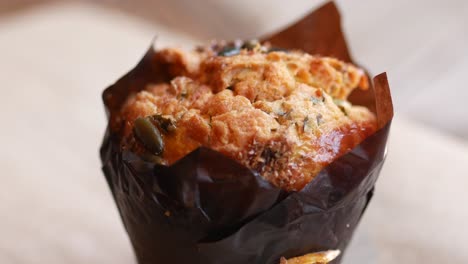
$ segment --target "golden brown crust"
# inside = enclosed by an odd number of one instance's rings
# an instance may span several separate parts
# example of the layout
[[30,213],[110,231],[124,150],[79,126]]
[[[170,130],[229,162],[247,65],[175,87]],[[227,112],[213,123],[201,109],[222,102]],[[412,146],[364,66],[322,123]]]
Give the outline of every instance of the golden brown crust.
[[157,57],[170,65],[170,72],[177,77],[169,83],[154,85],[128,98],[120,113],[121,120],[125,120],[123,146],[138,151],[145,151],[133,135],[133,123],[137,118],[156,115],[177,127],[172,131],[162,131],[165,147],[160,162],[170,164],[202,145],[220,152],[257,171],[265,178],[276,185],[290,191],[301,190],[325,166],[344,153],[358,144],[366,137],[375,131],[375,116],[365,108],[351,105],[345,98],[357,87],[367,89],[367,77],[361,69],[332,58],[315,57],[301,52],[266,52],[258,45],[252,49],[243,49],[233,56],[217,56],[213,50],[203,49],[196,52],[186,52],[176,49],[165,49],[158,52]]
[[229,87],[239,95],[243,95],[251,101],[262,100],[276,100],[288,95],[295,89],[297,82],[320,88],[333,97],[339,99],[346,99],[352,90],[359,87],[363,89],[368,89],[367,78],[364,71],[351,65],[332,58],[315,57],[298,51],[261,53],[244,50],[239,55],[227,57],[221,56],[212,56],[203,61],[200,66],[200,79],[204,82],[210,84],[214,92],[218,92]]

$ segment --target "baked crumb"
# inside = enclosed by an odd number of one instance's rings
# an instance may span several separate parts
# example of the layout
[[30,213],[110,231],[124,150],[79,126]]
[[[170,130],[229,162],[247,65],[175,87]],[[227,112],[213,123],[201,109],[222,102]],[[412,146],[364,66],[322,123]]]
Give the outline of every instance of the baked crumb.
[[[155,57],[169,64],[173,78],[171,82],[151,85],[139,92],[130,96],[120,111],[118,120],[124,120],[123,138],[122,145],[163,164],[172,164],[200,146],[204,146],[220,152],[257,171],[266,179],[275,185],[289,191],[298,191],[314,178],[320,170],[341,155],[354,147],[376,130],[375,116],[365,107],[351,105],[346,99],[355,88],[368,89],[368,81],[364,71],[350,64],[331,58],[315,56],[299,51],[275,51],[266,45],[261,45],[257,42],[247,43],[237,42],[201,47],[192,52],[169,48],[158,51]],[[149,129],[150,133],[155,133],[163,139],[163,153],[151,153],[141,138],[135,137],[135,120],[145,118],[155,126],[156,130]]]

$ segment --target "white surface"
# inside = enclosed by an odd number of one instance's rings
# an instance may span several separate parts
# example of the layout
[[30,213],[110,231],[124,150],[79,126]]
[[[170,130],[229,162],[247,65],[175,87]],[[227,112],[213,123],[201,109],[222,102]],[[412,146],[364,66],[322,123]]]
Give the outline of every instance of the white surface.
[[[468,161],[468,146],[464,143],[446,137],[426,127],[417,126],[406,120],[397,117],[392,128],[387,160],[376,188],[376,194],[358,230],[358,238],[377,251],[376,261],[363,263],[389,263],[423,263],[427,264],[446,263],[457,264],[468,263],[468,252],[466,248],[468,241],[468,230],[465,225],[468,214],[468,194],[466,190],[468,183],[466,165]],[[350,248],[350,255],[362,255],[366,250],[362,248],[356,247],[354,252]],[[353,264],[359,262],[350,260],[346,263]]]
[[[131,249],[100,169],[98,150],[105,127],[105,118],[100,96],[103,88],[114,81],[138,61],[155,33],[159,34],[161,44],[182,43],[189,45],[194,42],[162,27],[151,27],[123,16],[87,6],[77,5],[50,7],[12,18],[5,18],[0,21],[0,115],[0,165],[2,169],[0,189],[0,263],[52,263],[133,263]],[[464,220],[468,218],[466,206],[468,195],[463,188],[467,186],[466,169],[461,165],[468,164],[468,148],[466,144],[396,116],[392,131],[388,160],[380,179],[376,195],[359,229],[346,263],[352,264],[361,263],[370,264],[419,263],[432,264],[445,263],[448,255],[452,257],[451,264],[468,263],[468,253],[464,251],[468,238],[468,229],[464,228]],[[406,77],[390,75],[390,80]]]

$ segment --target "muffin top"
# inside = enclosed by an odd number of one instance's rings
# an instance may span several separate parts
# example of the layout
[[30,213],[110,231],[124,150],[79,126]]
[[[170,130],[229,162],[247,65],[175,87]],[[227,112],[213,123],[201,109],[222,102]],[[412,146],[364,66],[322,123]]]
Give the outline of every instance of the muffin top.
[[261,44],[255,41],[242,42],[236,41],[231,43],[219,42],[190,51],[168,48],[156,51],[155,59],[167,65],[173,79],[169,82],[149,85],[139,92],[129,95],[115,118],[123,125],[121,147],[135,152],[146,159],[162,164],[170,165],[201,146],[217,151],[256,171],[274,185],[289,191],[299,191],[316,176],[321,169],[357,145],[376,130],[376,120],[374,114],[364,107],[351,105],[346,99],[355,88],[368,89],[368,82],[365,72],[357,67],[333,58],[315,56],[299,51],[286,51],[271,48],[268,44]]

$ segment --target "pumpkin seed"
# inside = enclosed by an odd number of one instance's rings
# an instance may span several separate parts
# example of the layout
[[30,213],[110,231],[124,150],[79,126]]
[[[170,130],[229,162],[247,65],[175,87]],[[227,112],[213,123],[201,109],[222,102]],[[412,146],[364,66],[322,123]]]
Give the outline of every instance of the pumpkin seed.
[[143,145],[148,151],[155,155],[159,155],[162,154],[164,148],[164,144],[162,136],[159,130],[148,117],[143,118],[139,118],[135,120],[134,125],[134,133],[136,137]]
[[245,43],[241,46],[241,50],[242,49],[252,50],[257,47],[258,44],[259,46],[259,41],[255,39],[251,40],[250,40],[243,42]]
[[316,97],[312,96],[311,98],[310,96],[310,99],[315,106],[317,104],[323,102],[323,98],[320,98],[320,99]]
[[218,52],[218,56],[224,56],[229,57],[227,56],[232,56],[236,55],[240,53],[240,49],[238,47],[234,46],[227,46],[222,49],[222,50]]
[[346,116],[348,115],[347,110],[347,109],[352,106],[351,105],[350,103],[344,100],[338,99],[334,99],[334,102],[344,114]]
[[319,113],[316,117],[317,125],[320,126],[323,122],[323,115]]

